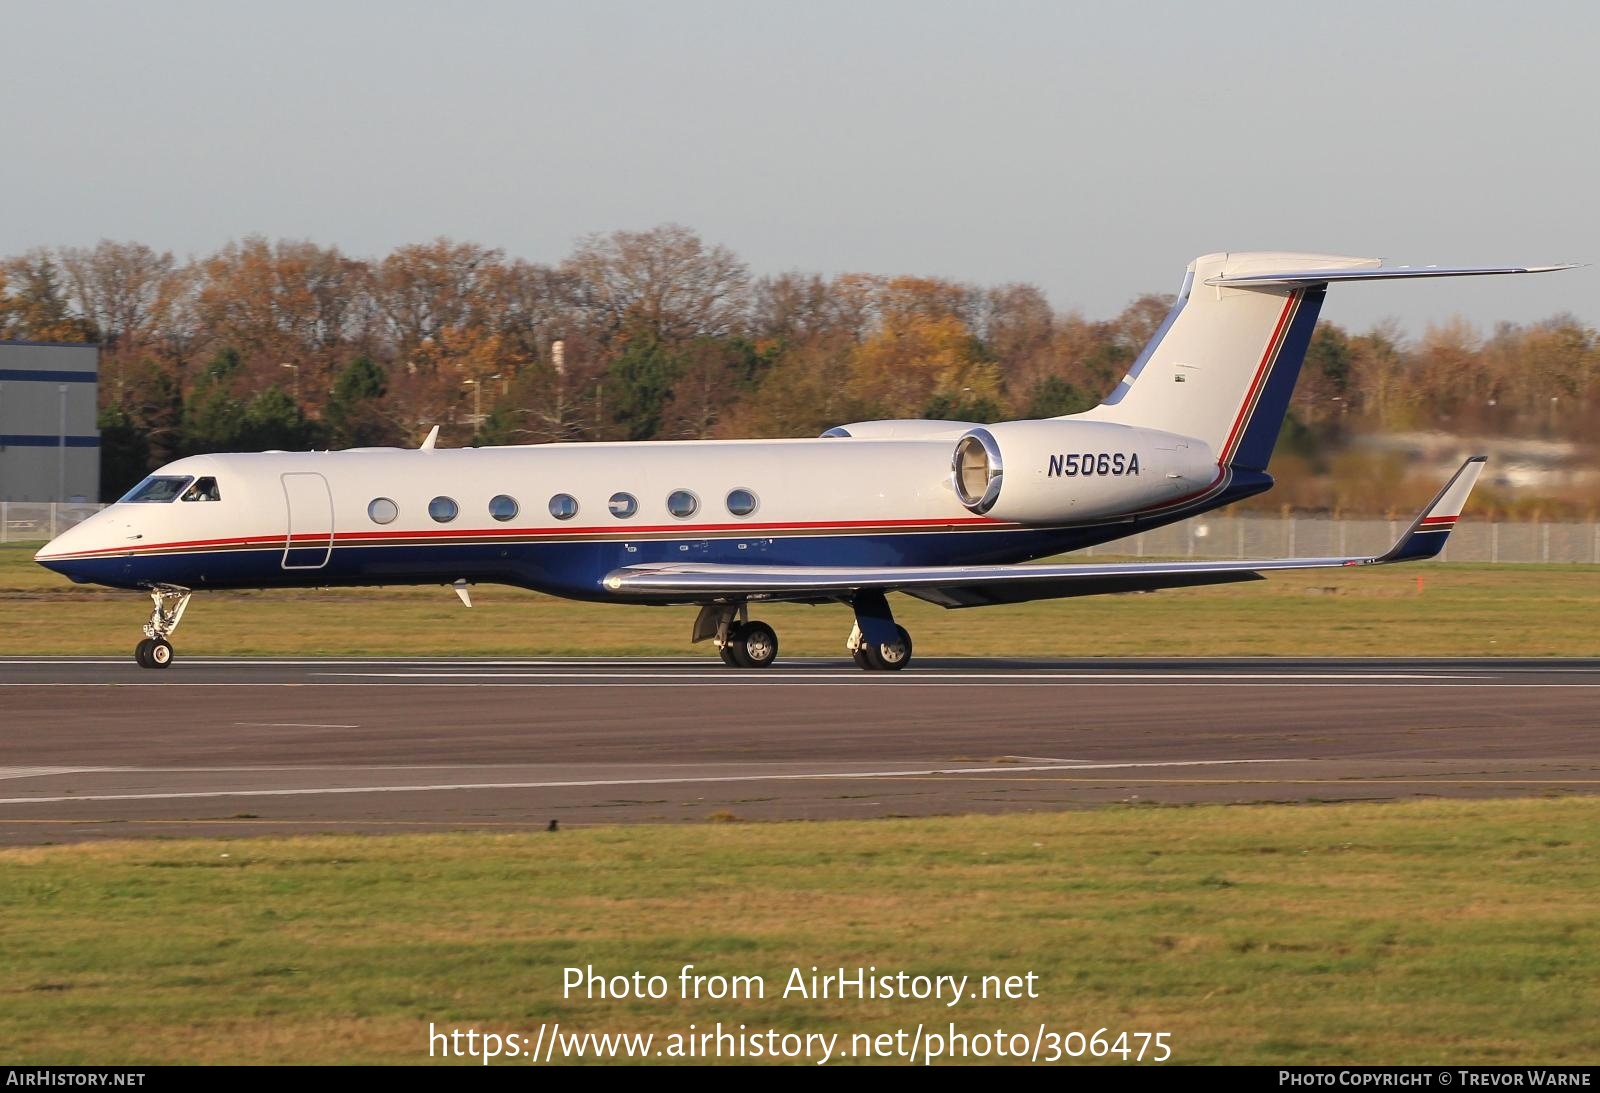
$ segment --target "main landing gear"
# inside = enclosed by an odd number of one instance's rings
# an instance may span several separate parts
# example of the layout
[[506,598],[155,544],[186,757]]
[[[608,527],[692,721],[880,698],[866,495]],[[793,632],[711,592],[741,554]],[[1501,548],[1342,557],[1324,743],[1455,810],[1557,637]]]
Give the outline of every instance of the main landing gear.
[[778,640],[775,631],[766,623],[759,621],[734,623],[728,629],[726,637],[719,646],[719,653],[724,663],[732,667],[749,668],[763,668],[769,666],[776,658],[778,650]]
[[179,624],[192,594],[189,589],[177,586],[162,585],[151,588],[150,593],[154,605],[150,620],[143,628],[146,637],[136,645],[135,660],[141,667],[149,669],[164,669],[171,664],[174,654],[169,638]]
[[903,627],[895,625],[896,640],[886,643],[871,643],[863,639],[859,625],[853,628],[846,647],[858,667],[870,671],[899,671],[910,663],[913,646],[911,636]]
[[779,647],[777,635],[771,626],[763,622],[748,620],[748,605],[707,604],[701,608],[694,627],[692,641],[714,640],[723,663],[731,667],[744,668],[766,668],[776,659]]
[[[693,641],[714,640],[722,661],[731,668],[766,668],[776,659],[779,647],[777,635],[769,624],[748,619],[748,605],[709,604],[702,606],[693,631]],[[913,645],[910,633],[894,622],[883,592],[860,592],[850,601],[856,617],[847,642],[847,649],[857,666],[868,671],[900,671],[911,662]]]
[[879,591],[866,591],[855,594],[852,603],[857,618],[847,641],[847,648],[858,667],[870,671],[900,671],[911,662],[913,643],[908,631],[894,622],[884,594]]

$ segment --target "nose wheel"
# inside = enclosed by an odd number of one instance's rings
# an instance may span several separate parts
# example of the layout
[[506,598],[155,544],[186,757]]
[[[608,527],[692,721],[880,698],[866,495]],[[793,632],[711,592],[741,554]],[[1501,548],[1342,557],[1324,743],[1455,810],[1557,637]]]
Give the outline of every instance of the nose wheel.
[[135,652],[136,663],[145,668],[165,668],[171,663],[173,656],[173,647],[166,639],[145,638],[138,643]]
[[176,586],[158,586],[149,591],[154,605],[150,620],[144,627],[145,638],[138,643],[135,650],[135,660],[143,669],[166,669],[174,660],[174,650],[169,638],[179,624],[192,594],[190,590]]

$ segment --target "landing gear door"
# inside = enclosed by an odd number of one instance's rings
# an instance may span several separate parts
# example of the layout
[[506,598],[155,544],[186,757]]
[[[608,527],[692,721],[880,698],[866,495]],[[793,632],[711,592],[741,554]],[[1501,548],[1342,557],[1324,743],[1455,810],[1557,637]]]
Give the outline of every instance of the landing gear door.
[[281,477],[287,508],[287,529],[285,547],[281,565],[284,570],[315,570],[325,566],[330,558],[333,536],[333,508],[330,488],[324,476],[318,473],[284,473]]

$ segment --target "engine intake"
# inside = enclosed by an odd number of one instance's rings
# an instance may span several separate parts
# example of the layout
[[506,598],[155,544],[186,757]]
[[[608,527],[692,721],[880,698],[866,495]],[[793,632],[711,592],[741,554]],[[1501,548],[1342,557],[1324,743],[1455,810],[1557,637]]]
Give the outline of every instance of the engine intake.
[[1003,481],[1003,457],[999,446],[992,434],[987,429],[977,428],[963,436],[957,443],[953,458],[954,479],[957,496],[968,509],[977,514],[986,514],[992,509],[999,496]]

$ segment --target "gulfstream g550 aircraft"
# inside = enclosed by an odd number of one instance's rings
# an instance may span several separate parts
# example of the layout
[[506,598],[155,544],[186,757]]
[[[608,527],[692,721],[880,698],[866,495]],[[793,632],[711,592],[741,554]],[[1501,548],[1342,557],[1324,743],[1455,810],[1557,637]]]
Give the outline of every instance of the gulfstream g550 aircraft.
[[498,582],[595,602],[698,605],[692,640],[713,640],[730,667],[765,667],[779,652],[773,628],[748,617],[751,605],[766,601],[845,604],[855,616],[846,646],[864,670],[900,670],[911,661],[912,637],[893,620],[886,593],[899,591],[949,608],[1253,580],[1270,570],[1385,564],[1437,555],[1483,466],[1481,456],[1464,464],[1393,547],[1382,556],[1240,561],[1016,565],[1117,539],[1213,509],[1271,488],[1266,468],[1328,285],[1333,282],[1535,272],[1557,268],[1384,268],[1379,260],[1289,253],[1220,253],[1192,262],[1174,307],[1117,388],[1091,411],[1059,418],[981,424],[918,419],[840,425],[818,439],[518,446],[438,451],[431,435],[421,448],[195,456],[175,461],[38,552],[36,561],[77,581],[149,591],[155,606],[135,656],[145,668],[165,668],[173,658],[171,638],[195,589],[451,583],[466,603],[472,582]]

